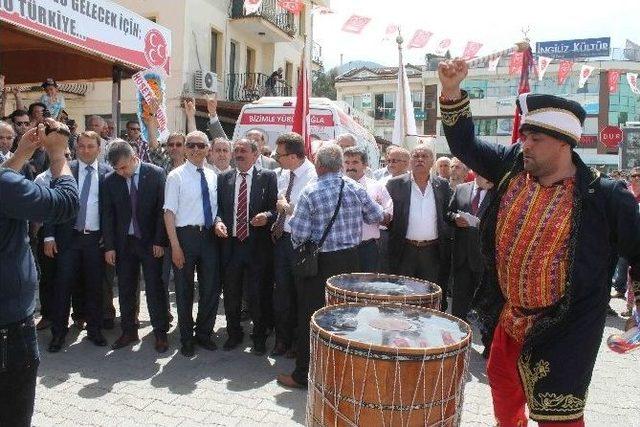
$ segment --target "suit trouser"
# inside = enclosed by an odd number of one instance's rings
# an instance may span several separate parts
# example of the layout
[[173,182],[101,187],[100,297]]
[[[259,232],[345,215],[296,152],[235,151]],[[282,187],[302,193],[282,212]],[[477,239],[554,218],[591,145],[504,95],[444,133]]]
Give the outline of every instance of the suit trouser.
[[328,278],[335,275],[358,271],[359,265],[357,246],[349,249],[329,252],[321,252],[318,257],[318,274],[311,278],[296,278],[296,284],[298,299],[298,322],[296,367],[292,374],[293,379],[300,384],[307,384],[310,356],[310,342],[309,338],[311,317],[315,311],[325,306],[325,285]]
[[140,267],[141,265],[144,277],[146,298],[152,326],[156,334],[162,334],[167,332],[169,328],[168,319],[168,290],[161,280],[162,268],[162,258],[154,258],[151,245],[144,246],[138,237],[128,236],[125,246],[118,249],[116,267],[118,278],[119,301],[121,317],[122,334],[134,334],[137,329],[135,320],[138,303],[138,288]]
[[193,340],[194,333],[193,306],[194,294],[194,274],[197,268],[198,276],[198,310],[195,325],[195,334],[197,338],[206,340],[210,338],[214,327],[219,302],[220,290],[218,247],[212,230],[189,227],[177,227],[177,236],[182,250],[184,254],[185,262],[181,269],[174,265],[175,292],[178,316],[178,323],[182,343]]
[[54,314],[52,330],[53,336],[64,336],[68,330],[68,321],[70,309],[70,302],[72,291],[79,279],[79,274],[84,280],[84,303],[88,334],[92,335],[98,333],[102,329],[103,313],[102,307],[103,289],[104,252],[100,246],[101,232],[92,232],[85,234],[75,231],[71,244],[57,255],[57,264],[54,297]]
[[377,239],[370,239],[360,243],[358,246],[359,266],[360,264],[359,272],[368,272],[373,273],[379,271],[379,251],[377,241]]
[[230,259],[226,260],[223,270],[224,302],[225,314],[227,322],[227,332],[230,337],[238,337],[242,336],[241,315],[241,310],[243,294],[243,284],[246,283],[246,298],[253,323],[253,331],[252,336],[255,341],[263,341],[266,337],[266,318],[269,300],[266,296],[268,285],[265,275],[268,265],[269,257],[264,253],[259,253],[257,257],[255,251],[252,251],[253,246],[248,239],[243,242],[238,241],[236,237],[230,237],[226,244],[230,254]]
[[453,270],[452,308],[452,314],[461,319],[466,320],[466,317],[470,309],[472,300],[476,290],[480,284],[480,280],[482,276],[482,272],[478,271],[473,271],[469,266],[467,262],[458,265],[457,264]]
[[42,234],[42,229],[38,232],[39,240],[37,252],[38,263],[40,267],[39,282],[38,287],[40,306],[40,313],[42,318],[50,320],[53,318],[53,311],[52,307],[54,298],[55,282],[54,284],[55,277],[56,259],[48,257],[44,253],[44,246],[41,234]]
[[276,342],[289,346],[293,344],[295,336],[295,330],[297,322],[297,309],[295,279],[292,268],[294,255],[293,247],[290,233],[284,233],[282,237],[275,242],[274,253],[275,287],[274,292],[273,305],[276,318]]
[[380,237],[378,241],[380,272],[383,273],[392,273],[389,265],[389,256],[388,252],[389,238],[389,229],[380,229]]
[[440,266],[442,262],[439,243],[435,243],[424,247],[418,247],[405,243],[398,271],[401,275],[418,278],[438,284],[442,289],[442,301],[441,308],[444,312],[447,307],[447,300],[446,295],[447,283],[441,283],[441,275]]
[[102,307],[103,313],[103,318],[111,320],[115,319],[116,315],[116,311],[115,307],[113,303],[113,289],[116,273],[115,268],[105,263],[103,278],[102,289],[103,297],[102,299],[103,303]]

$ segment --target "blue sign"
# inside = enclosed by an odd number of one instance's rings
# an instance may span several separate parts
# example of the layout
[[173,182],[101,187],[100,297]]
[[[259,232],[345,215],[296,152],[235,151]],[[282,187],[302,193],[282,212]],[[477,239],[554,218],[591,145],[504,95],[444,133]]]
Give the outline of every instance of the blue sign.
[[611,47],[610,37],[605,37],[601,38],[597,38],[540,42],[536,43],[536,54],[556,58],[578,58],[601,57],[609,56]]

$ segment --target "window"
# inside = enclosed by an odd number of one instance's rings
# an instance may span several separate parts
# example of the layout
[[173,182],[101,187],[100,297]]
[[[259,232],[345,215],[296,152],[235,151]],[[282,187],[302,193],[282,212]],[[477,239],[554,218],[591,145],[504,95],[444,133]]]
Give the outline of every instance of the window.
[[306,32],[306,7],[302,5],[302,10],[300,11],[299,18],[299,26],[298,24],[299,30],[299,35],[304,37]]
[[497,119],[474,119],[475,135],[478,136],[493,136],[497,135]]
[[218,67],[218,62],[220,54],[219,50],[220,46],[220,40],[221,34],[215,30],[211,30],[211,38],[210,61],[210,70],[217,73],[219,68]]
[[353,107],[353,96],[349,95],[351,96],[345,96],[343,97],[343,101],[347,104]]
[[423,93],[419,91],[415,91],[417,92],[411,92],[411,96],[412,102],[414,109],[422,109],[422,105]]

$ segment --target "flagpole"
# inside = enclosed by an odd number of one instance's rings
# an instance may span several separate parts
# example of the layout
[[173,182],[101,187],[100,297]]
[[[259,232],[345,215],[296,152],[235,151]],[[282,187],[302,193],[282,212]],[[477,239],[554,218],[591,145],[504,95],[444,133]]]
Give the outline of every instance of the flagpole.
[[403,144],[407,134],[408,134],[407,123],[406,111],[405,107],[404,88],[406,83],[404,80],[404,70],[402,48],[403,39],[401,35],[400,29],[398,29],[398,36],[396,37],[396,41],[398,45],[399,59],[399,63],[398,74],[402,82],[400,90],[400,106],[396,106],[396,115],[398,112],[398,107],[402,108],[400,111],[402,115],[402,128],[403,130],[402,135]]

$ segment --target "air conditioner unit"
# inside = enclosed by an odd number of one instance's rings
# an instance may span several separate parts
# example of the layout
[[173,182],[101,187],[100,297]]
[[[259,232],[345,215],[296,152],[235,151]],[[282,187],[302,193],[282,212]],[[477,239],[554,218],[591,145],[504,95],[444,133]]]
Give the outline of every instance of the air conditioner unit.
[[217,83],[218,81],[216,73],[209,71],[195,71],[194,76],[194,88],[195,92],[204,93],[217,93]]

